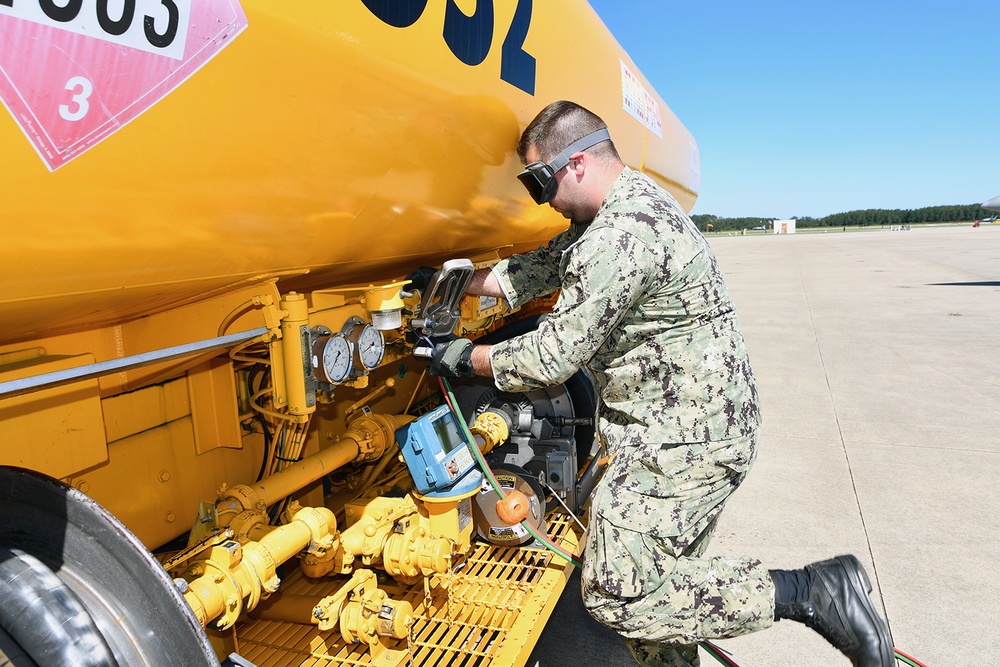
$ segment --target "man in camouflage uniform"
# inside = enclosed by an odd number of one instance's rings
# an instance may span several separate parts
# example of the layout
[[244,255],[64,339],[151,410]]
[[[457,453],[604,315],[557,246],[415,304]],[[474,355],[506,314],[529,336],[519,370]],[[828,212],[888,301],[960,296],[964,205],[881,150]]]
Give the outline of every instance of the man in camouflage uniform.
[[491,269],[476,272],[468,292],[503,297],[514,307],[561,289],[554,311],[532,332],[488,347],[463,339],[438,344],[429,363],[430,372],[445,376],[481,375],[494,377],[500,391],[515,392],[561,383],[583,367],[591,371],[599,394],[598,430],[610,462],[592,497],[582,576],[584,605],[597,620],[623,634],[640,665],[698,666],[697,642],[703,639],[733,637],[769,627],[777,617],[809,623],[850,658],[855,667],[890,667],[895,664],[889,632],[867,596],[872,587],[854,556],[843,556],[792,571],[770,571],[754,558],[701,558],[725,502],[744,478],[754,458],[760,419],[756,387],[733,305],[711,249],[676,201],[648,177],[623,165],[601,118],[571,102],[556,102],[542,111],[523,133],[517,152],[528,167],[520,177],[537,203],[548,203],[572,222],[570,228],[539,249],[501,261]]

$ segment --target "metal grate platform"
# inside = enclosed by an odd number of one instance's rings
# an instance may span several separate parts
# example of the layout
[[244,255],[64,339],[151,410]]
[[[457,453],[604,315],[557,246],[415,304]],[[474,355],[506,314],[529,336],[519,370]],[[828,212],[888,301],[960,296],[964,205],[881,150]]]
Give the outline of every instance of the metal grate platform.
[[[406,600],[412,605],[415,619],[409,639],[389,644],[389,651],[406,653],[399,664],[422,667],[514,667],[525,663],[570,576],[569,565],[561,558],[547,551],[525,548],[498,547],[477,542],[462,565],[450,576],[447,589],[434,589],[427,598],[422,584],[407,587],[380,576],[380,587],[396,600]],[[366,644],[347,645],[336,631],[320,632],[316,626],[281,621],[248,619],[235,627],[238,653],[260,667],[323,667],[335,665],[372,666]],[[319,599],[336,591],[345,579],[309,580],[297,569],[282,583],[282,593]],[[547,518],[547,536],[571,554],[577,551],[579,537],[571,518],[553,512]]]

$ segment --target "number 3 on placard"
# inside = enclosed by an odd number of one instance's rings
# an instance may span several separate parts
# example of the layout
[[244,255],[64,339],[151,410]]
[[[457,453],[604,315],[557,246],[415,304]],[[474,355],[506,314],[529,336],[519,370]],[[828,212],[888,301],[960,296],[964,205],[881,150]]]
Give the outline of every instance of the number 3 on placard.
[[71,103],[76,106],[72,106],[68,104],[61,104],[59,107],[60,116],[67,121],[77,121],[85,117],[89,110],[89,104],[88,99],[93,91],[93,83],[88,79],[81,76],[75,76],[70,79],[64,88],[72,93]]

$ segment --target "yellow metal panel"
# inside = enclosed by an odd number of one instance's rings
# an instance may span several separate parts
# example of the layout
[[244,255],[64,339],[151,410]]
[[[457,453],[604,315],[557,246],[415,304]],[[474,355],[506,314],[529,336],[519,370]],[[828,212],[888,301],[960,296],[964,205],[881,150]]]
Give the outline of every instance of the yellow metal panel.
[[[107,460],[107,453],[103,417],[97,380],[88,380],[0,400],[0,463],[40,470],[56,478],[61,478]],[[71,357],[57,356],[39,356],[0,367],[0,383],[35,375],[74,368],[95,362],[93,355],[86,354]]]
[[204,471],[185,464],[188,452],[193,452],[193,434],[190,416],[185,416],[162,426],[144,431],[110,444],[108,464],[85,472],[73,480],[73,484],[107,508],[146,544],[153,547],[168,541],[190,528],[198,502],[195,498],[214,500],[214,484],[201,489],[201,493],[192,494],[187,491],[191,486],[200,487]]
[[107,463],[87,470],[71,479],[70,483],[89,495],[115,515],[150,548],[157,547],[189,530],[196,517],[198,504],[203,501],[214,501],[221,483],[254,479],[260,464],[260,451],[255,448],[236,450],[220,448],[199,456],[195,452],[192,420],[189,415],[109,444]]
[[202,454],[219,447],[242,449],[242,434],[238,418],[238,411],[233,363],[226,357],[211,360],[188,371],[187,376],[192,409],[195,448],[196,454]]
[[108,398],[103,401],[107,438],[110,443],[141,432],[192,414],[196,454],[202,454],[218,447],[243,448],[242,433],[239,424],[233,363],[223,356],[190,369],[185,378]]
[[187,379],[181,379],[104,399],[103,404],[107,442],[113,442],[134,435],[188,415],[191,411],[188,395]]

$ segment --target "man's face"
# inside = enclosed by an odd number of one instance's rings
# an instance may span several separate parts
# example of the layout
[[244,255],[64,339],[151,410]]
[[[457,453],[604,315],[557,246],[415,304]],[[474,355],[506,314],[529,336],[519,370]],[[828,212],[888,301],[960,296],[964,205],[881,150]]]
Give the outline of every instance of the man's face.
[[[581,209],[579,205],[578,184],[575,177],[575,172],[571,173],[577,161],[571,160],[567,167],[559,170],[554,177],[558,185],[556,193],[552,200],[548,202],[549,206],[569,220],[579,223],[590,222],[580,218]],[[527,150],[525,156],[527,165],[541,160],[541,156],[536,146],[532,145]]]

